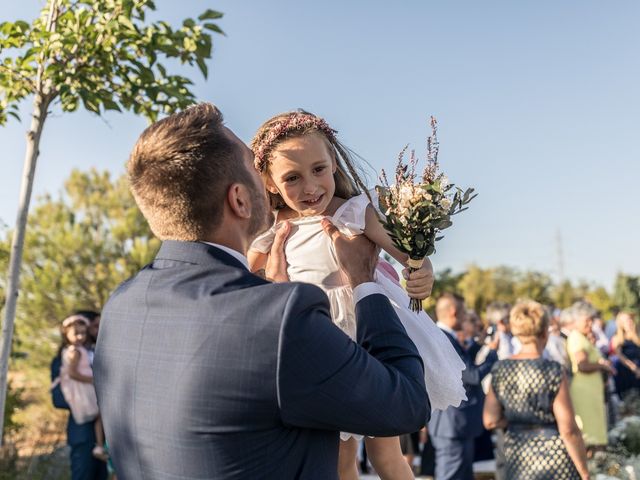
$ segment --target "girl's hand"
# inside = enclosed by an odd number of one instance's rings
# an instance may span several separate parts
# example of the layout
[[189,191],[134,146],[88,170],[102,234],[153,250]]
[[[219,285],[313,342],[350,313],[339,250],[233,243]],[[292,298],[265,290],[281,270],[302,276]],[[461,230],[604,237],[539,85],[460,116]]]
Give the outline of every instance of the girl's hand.
[[425,258],[424,262],[421,268],[409,274],[409,269],[405,268],[402,273],[406,281],[406,291],[411,298],[415,298],[421,300],[428,298],[431,293],[433,287],[434,281],[433,267],[429,259]]

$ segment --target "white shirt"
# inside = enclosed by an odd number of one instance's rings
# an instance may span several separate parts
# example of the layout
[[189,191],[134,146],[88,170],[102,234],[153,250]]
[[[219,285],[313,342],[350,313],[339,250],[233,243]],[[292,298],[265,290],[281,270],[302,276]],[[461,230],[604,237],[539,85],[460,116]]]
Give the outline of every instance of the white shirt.
[[[374,282],[368,282],[357,285],[353,290],[353,296],[354,304],[361,300],[367,296],[378,293],[383,294],[381,287]],[[249,269],[248,261],[245,255],[233,249],[223,245],[210,242],[201,242],[214,247],[227,253],[232,256],[243,264],[248,271]]]
[[447,325],[439,321],[436,324],[438,327],[451,335],[455,338],[457,338],[456,332],[450,327]]

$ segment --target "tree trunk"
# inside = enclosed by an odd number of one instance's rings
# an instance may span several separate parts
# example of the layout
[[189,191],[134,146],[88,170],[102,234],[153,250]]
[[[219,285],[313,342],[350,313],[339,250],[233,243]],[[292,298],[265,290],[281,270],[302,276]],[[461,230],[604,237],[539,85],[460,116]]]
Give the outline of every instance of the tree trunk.
[[0,347],[0,447],[2,446],[4,430],[4,416],[7,388],[7,379],[15,316],[18,297],[20,270],[31,195],[37,158],[39,153],[39,145],[43,128],[46,119],[49,100],[41,93],[37,93],[34,99],[33,112],[30,129],[27,134],[27,142],[16,224],[12,242],[6,294],[6,301],[2,327],[2,333]]

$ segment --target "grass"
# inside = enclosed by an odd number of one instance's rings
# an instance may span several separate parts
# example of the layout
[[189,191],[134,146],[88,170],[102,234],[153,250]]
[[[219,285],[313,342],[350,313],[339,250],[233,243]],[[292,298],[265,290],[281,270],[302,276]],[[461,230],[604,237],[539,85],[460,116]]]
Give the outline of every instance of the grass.
[[66,447],[66,423],[68,415],[67,411],[55,409],[51,403],[49,391],[49,367],[41,365],[34,365],[27,358],[13,359],[9,376],[13,412],[7,424],[3,446],[0,450],[0,480],[64,480],[70,477],[69,470],[68,451]]

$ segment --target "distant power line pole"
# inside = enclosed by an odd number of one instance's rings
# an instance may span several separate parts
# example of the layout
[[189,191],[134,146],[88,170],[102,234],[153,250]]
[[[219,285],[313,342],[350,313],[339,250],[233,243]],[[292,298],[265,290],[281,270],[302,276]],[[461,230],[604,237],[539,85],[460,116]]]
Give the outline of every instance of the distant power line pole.
[[557,264],[559,279],[560,283],[564,282],[565,277],[564,264],[564,259],[562,241],[561,232],[559,228],[556,233],[556,244]]

